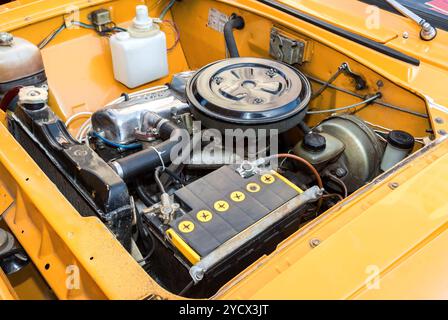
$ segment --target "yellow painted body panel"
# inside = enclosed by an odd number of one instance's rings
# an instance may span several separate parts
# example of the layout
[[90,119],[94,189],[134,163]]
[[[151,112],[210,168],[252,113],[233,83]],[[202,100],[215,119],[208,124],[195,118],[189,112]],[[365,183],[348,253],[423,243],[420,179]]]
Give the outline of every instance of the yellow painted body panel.
[[[446,298],[445,270],[448,262],[444,250],[447,244],[446,230],[448,142],[443,141],[422,152],[412,161],[363,188],[283,242],[273,254],[262,258],[226,285],[214,298],[333,298],[337,299],[390,298]],[[430,128],[438,138],[448,129],[448,96],[446,92],[448,34],[442,30],[434,41],[424,42],[418,38],[418,27],[407,19],[387,12],[381,12],[381,29],[370,31],[360,18],[366,11],[366,5],[349,0],[327,1],[282,1],[287,4],[330,23],[385,44],[421,60],[420,67],[409,65],[352,42],[253,0],[190,0],[177,3],[170,14],[181,30],[181,43],[169,55],[170,73],[197,68],[213,61],[225,58],[223,35],[206,27],[209,8],[215,8],[227,14],[238,13],[247,21],[244,33],[235,33],[242,56],[267,56],[270,28],[276,27],[307,41],[312,58],[300,69],[316,78],[326,80],[344,60],[354,71],[366,77],[370,88],[361,94],[370,94],[378,90],[376,83],[381,80],[385,85],[381,90],[384,101],[427,115],[428,119],[411,115],[374,104],[358,112],[362,118],[379,125],[396,129],[403,129],[418,137],[426,136]],[[81,217],[9,133],[5,125],[4,114],[0,112],[0,211],[11,230],[31,257],[42,277],[60,299],[113,299],[178,298],[162,288],[146,274],[98,219]],[[106,41],[88,30],[77,29],[63,31],[43,52],[51,93],[50,104],[62,120],[79,111],[96,111],[128,89],[113,80],[109,50]],[[134,15],[134,6],[146,1],[66,0],[37,0],[14,2],[0,7],[0,29],[37,43],[62,23],[68,4],[80,7],[80,20],[86,22],[87,13],[104,6],[112,11],[113,21],[126,27]],[[359,100],[341,92],[329,91],[313,103],[312,107],[326,107],[350,104]],[[82,281],[80,288],[70,289],[66,287],[67,265],[79,268]],[[152,14],[157,16],[166,1],[149,1]],[[343,76],[334,83],[347,90],[353,90],[353,84]],[[0,280],[0,297],[8,298],[8,282]],[[313,250],[308,242],[315,237],[323,242]],[[166,29],[169,44],[173,39],[172,31]],[[168,77],[145,87],[166,83]],[[309,120],[315,124],[323,118],[315,116]],[[389,185],[392,181],[400,184],[394,191]],[[410,37],[404,40],[400,35],[406,30]],[[81,119],[70,128],[74,130],[81,124]]]
[[4,273],[0,268],[0,300],[15,300],[19,299],[15,291],[11,285],[7,277]]

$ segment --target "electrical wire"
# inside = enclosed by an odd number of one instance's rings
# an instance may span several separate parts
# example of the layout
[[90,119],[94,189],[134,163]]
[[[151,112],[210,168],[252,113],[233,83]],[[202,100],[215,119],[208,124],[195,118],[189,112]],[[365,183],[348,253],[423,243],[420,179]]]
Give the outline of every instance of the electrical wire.
[[[110,32],[115,32],[119,31],[123,32],[128,31],[124,28],[120,27],[117,27],[113,22],[111,28],[103,32],[99,32],[94,25],[89,24],[79,21],[72,21],[71,24],[87,29],[94,30],[101,36],[105,36]],[[64,30],[68,28],[64,22],[61,26],[54,30],[54,31],[38,44],[38,49],[42,49],[48,45],[54,38]]]
[[95,26],[88,24],[78,21],[72,21],[72,24],[75,25],[88,29],[90,29],[95,30]]
[[162,21],[166,15],[171,8],[172,8],[176,1],[177,0],[170,0],[170,1],[165,8],[163,8],[159,17]]
[[131,150],[138,149],[142,147],[142,144],[138,143],[130,144],[124,145],[126,144],[121,144],[113,142],[102,136],[96,132],[93,131],[92,134],[95,138],[97,138],[106,144],[113,147],[122,149],[127,150]]
[[152,244],[152,245],[148,253],[141,259],[136,262],[139,264],[144,263],[146,264],[148,259],[152,256],[155,250],[155,239],[151,232],[149,231],[144,235],[148,235],[150,237]]
[[[146,228],[144,222],[142,221],[142,217],[146,217],[144,215],[140,215],[137,210],[137,226],[138,232],[146,251],[147,249],[147,254],[141,259],[136,262],[139,264],[144,263],[146,264],[148,259],[152,256],[155,250],[155,241],[156,241],[151,231]],[[151,242],[151,243],[148,247],[146,242],[148,238],[147,239],[148,235]]]
[[92,129],[92,125],[89,123],[83,130],[80,135],[80,137],[79,141],[82,143],[88,144],[88,134]]
[[115,25],[114,30],[122,32],[126,32],[129,31],[125,28],[117,26],[116,27]]
[[146,207],[150,207],[154,205],[156,203],[151,198],[146,192],[143,184],[140,180],[136,185],[136,190],[137,194],[140,199],[144,204]]
[[340,201],[343,201],[344,199],[345,198],[341,195],[336,193],[332,194],[326,194],[321,197],[324,198],[330,198],[335,197],[339,198]]
[[[409,114],[426,119],[429,118],[427,114],[422,113],[414,111],[388,103],[387,103],[380,100],[375,102],[377,105],[385,107],[401,112]],[[365,99],[362,95],[332,84],[329,84],[328,87],[332,89],[336,90],[361,99]],[[321,80],[310,75],[311,74],[306,74],[306,77],[310,80],[316,82],[320,84],[324,84],[327,82],[322,80]]]
[[164,172],[183,186],[185,186],[187,184],[186,180],[168,168],[167,169],[166,167]]
[[316,179],[318,185],[322,190],[323,188],[323,184],[322,179],[320,175],[313,165],[306,160],[298,156],[291,154],[276,154],[269,157],[268,158],[268,159],[279,158],[289,158],[294,160],[303,164],[312,172]]
[[42,49],[49,44],[48,43],[52,41],[55,37],[63,31],[66,27],[65,23],[64,22],[61,26],[54,30],[54,31],[38,44],[38,48],[41,49]]
[[[313,165],[306,160],[298,156],[291,154],[287,153],[285,154],[278,154],[268,157],[268,160],[275,158],[289,158],[301,163],[302,164],[306,166],[313,174],[314,175],[316,180],[319,187],[319,188],[324,189],[322,179],[320,175]],[[319,211],[322,205],[323,201],[322,196],[318,201],[316,209],[316,217],[319,213]]]
[[343,181],[337,177],[331,174],[327,174],[328,177],[333,181],[337,183],[341,187],[343,192],[344,192],[344,197],[345,199],[348,195],[348,191],[347,187]]
[[[394,129],[392,129],[376,124],[370,122],[365,120],[362,120],[371,127],[381,129],[379,130],[374,130],[380,138],[381,139],[385,142],[387,142],[387,140],[383,137],[378,134],[382,134],[386,135],[392,131],[394,131]],[[426,139],[423,137],[416,137],[414,138],[415,142],[416,142],[420,144],[425,145],[424,139]]]
[[175,40],[173,45],[167,49],[167,51],[171,51],[177,46],[180,41],[180,32],[175,22],[170,20],[162,20],[163,23],[167,23],[172,28],[175,33]]
[[162,182],[161,181],[160,177],[160,173],[164,171],[165,169],[162,167],[157,167],[154,173],[154,178],[159,189],[161,193],[166,193],[165,189]]
[[193,287],[194,283],[195,282],[191,281],[186,285],[186,287],[179,292],[178,295],[181,296],[185,295],[189,290]]
[[80,112],[73,115],[68,118],[65,123],[65,126],[68,128],[72,122],[80,117],[88,116],[90,118],[92,116],[93,112],[89,112],[88,111],[84,112]]
[[78,132],[76,138],[79,142],[82,142],[85,137],[87,133],[91,128],[91,119],[89,118],[82,124],[78,130]]
[[350,109],[366,104],[373,102],[381,97],[381,93],[378,93],[373,96],[360,102],[347,106],[337,108],[321,110],[312,110],[307,112],[308,115],[317,114],[323,114],[336,112],[340,111],[344,111]]

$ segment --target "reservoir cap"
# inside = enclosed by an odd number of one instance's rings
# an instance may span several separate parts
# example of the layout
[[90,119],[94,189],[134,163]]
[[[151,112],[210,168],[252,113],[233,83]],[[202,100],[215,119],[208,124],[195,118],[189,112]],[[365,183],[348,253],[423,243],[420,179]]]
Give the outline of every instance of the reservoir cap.
[[153,24],[153,20],[149,16],[148,11],[148,7],[145,5],[140,5],[136,6],[136,16],[133,21],[134,27],[138,29],[148,30],[152,29]]
[[304,136],[303,144],[303,148],[308,151],[313,152],[319,152],[325,150],[326,146],[326,141],[325,137],[318,133],[310,132]]
[[387,137],[387,141],[393,146],[397,148],[406,150],[411,149],[414,147],[415,141],[414,137],[410,134],[406,132],[399,130],[394,130],[389,133]]

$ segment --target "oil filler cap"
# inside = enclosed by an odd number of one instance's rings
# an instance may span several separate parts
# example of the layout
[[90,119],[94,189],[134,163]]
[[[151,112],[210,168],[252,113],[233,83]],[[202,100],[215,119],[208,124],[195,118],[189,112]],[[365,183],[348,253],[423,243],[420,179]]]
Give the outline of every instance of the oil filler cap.
[[206,66],[197,72],[188,83],[186,93],[195,117],[202,121],[203,125],[210,128],[225,129],[245,128],[266,129],[278,129],[280,133],[295,126],[306,116],[306,111],[311,94],[311,88],[308,80],[302,73],[288,65],[268,59],[243,57],[222,60]]

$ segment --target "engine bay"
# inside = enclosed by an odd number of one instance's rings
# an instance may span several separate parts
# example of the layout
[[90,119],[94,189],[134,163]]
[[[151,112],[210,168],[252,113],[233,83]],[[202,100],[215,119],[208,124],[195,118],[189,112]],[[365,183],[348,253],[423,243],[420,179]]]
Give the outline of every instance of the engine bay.
[[[182,296],[201,298],[213,296],[222,286],[260,258],[273,252],[279,244],[303,226],[365,186],[381,174],[391,169],[430,140],[431,136],[416,136],[415,131],[421,132],[419,126],[389,128],[389,121],[373,123],[368,109],[375,104],[396,112],[403,112],[403,108],[384,100],[383,81],[353,70],[345,57],[338,59],[338,65],[326,79],[318,80],[309,73],[311,46],[308,40],[294,39],[281,28],[273,27],[269,33],[269,52],[264,52],[264,57],[240,55],[233,33],[245,32],[244,18],[236,14],[228,16],[217,34],[225,40],[226,58],[202,63],[199,67],[171,74],[169,83],[124,91],[122,95],[92,111],[80,111],[64,119],[51,105],[52,82],[43,81],[40,69],[37,77],[14,79],[14,86],[8,86],[5,95],[14,90],[16,94],[8,106],[8,125],[11,132],[81,215],[98,217],[144,270],[160,285],[169,291]],[[322,108],[322,101],[330,101],[325,97],[342,93],[357,100],[347,105]],[[334,83],[342,77],[352,90],[338,88]],[[427,119],[426,115],[411,110],[406,116]],[[183,20],[178,19],[179,33],[183,35]],[[74,133],[71,126],[81,119],[81,124]],[[113,37],[126,31],[119,30],[108,36]],[[181,3],[179,17],[187,5]],[[313,65],[319,58],[320,52],[313,57]]]

